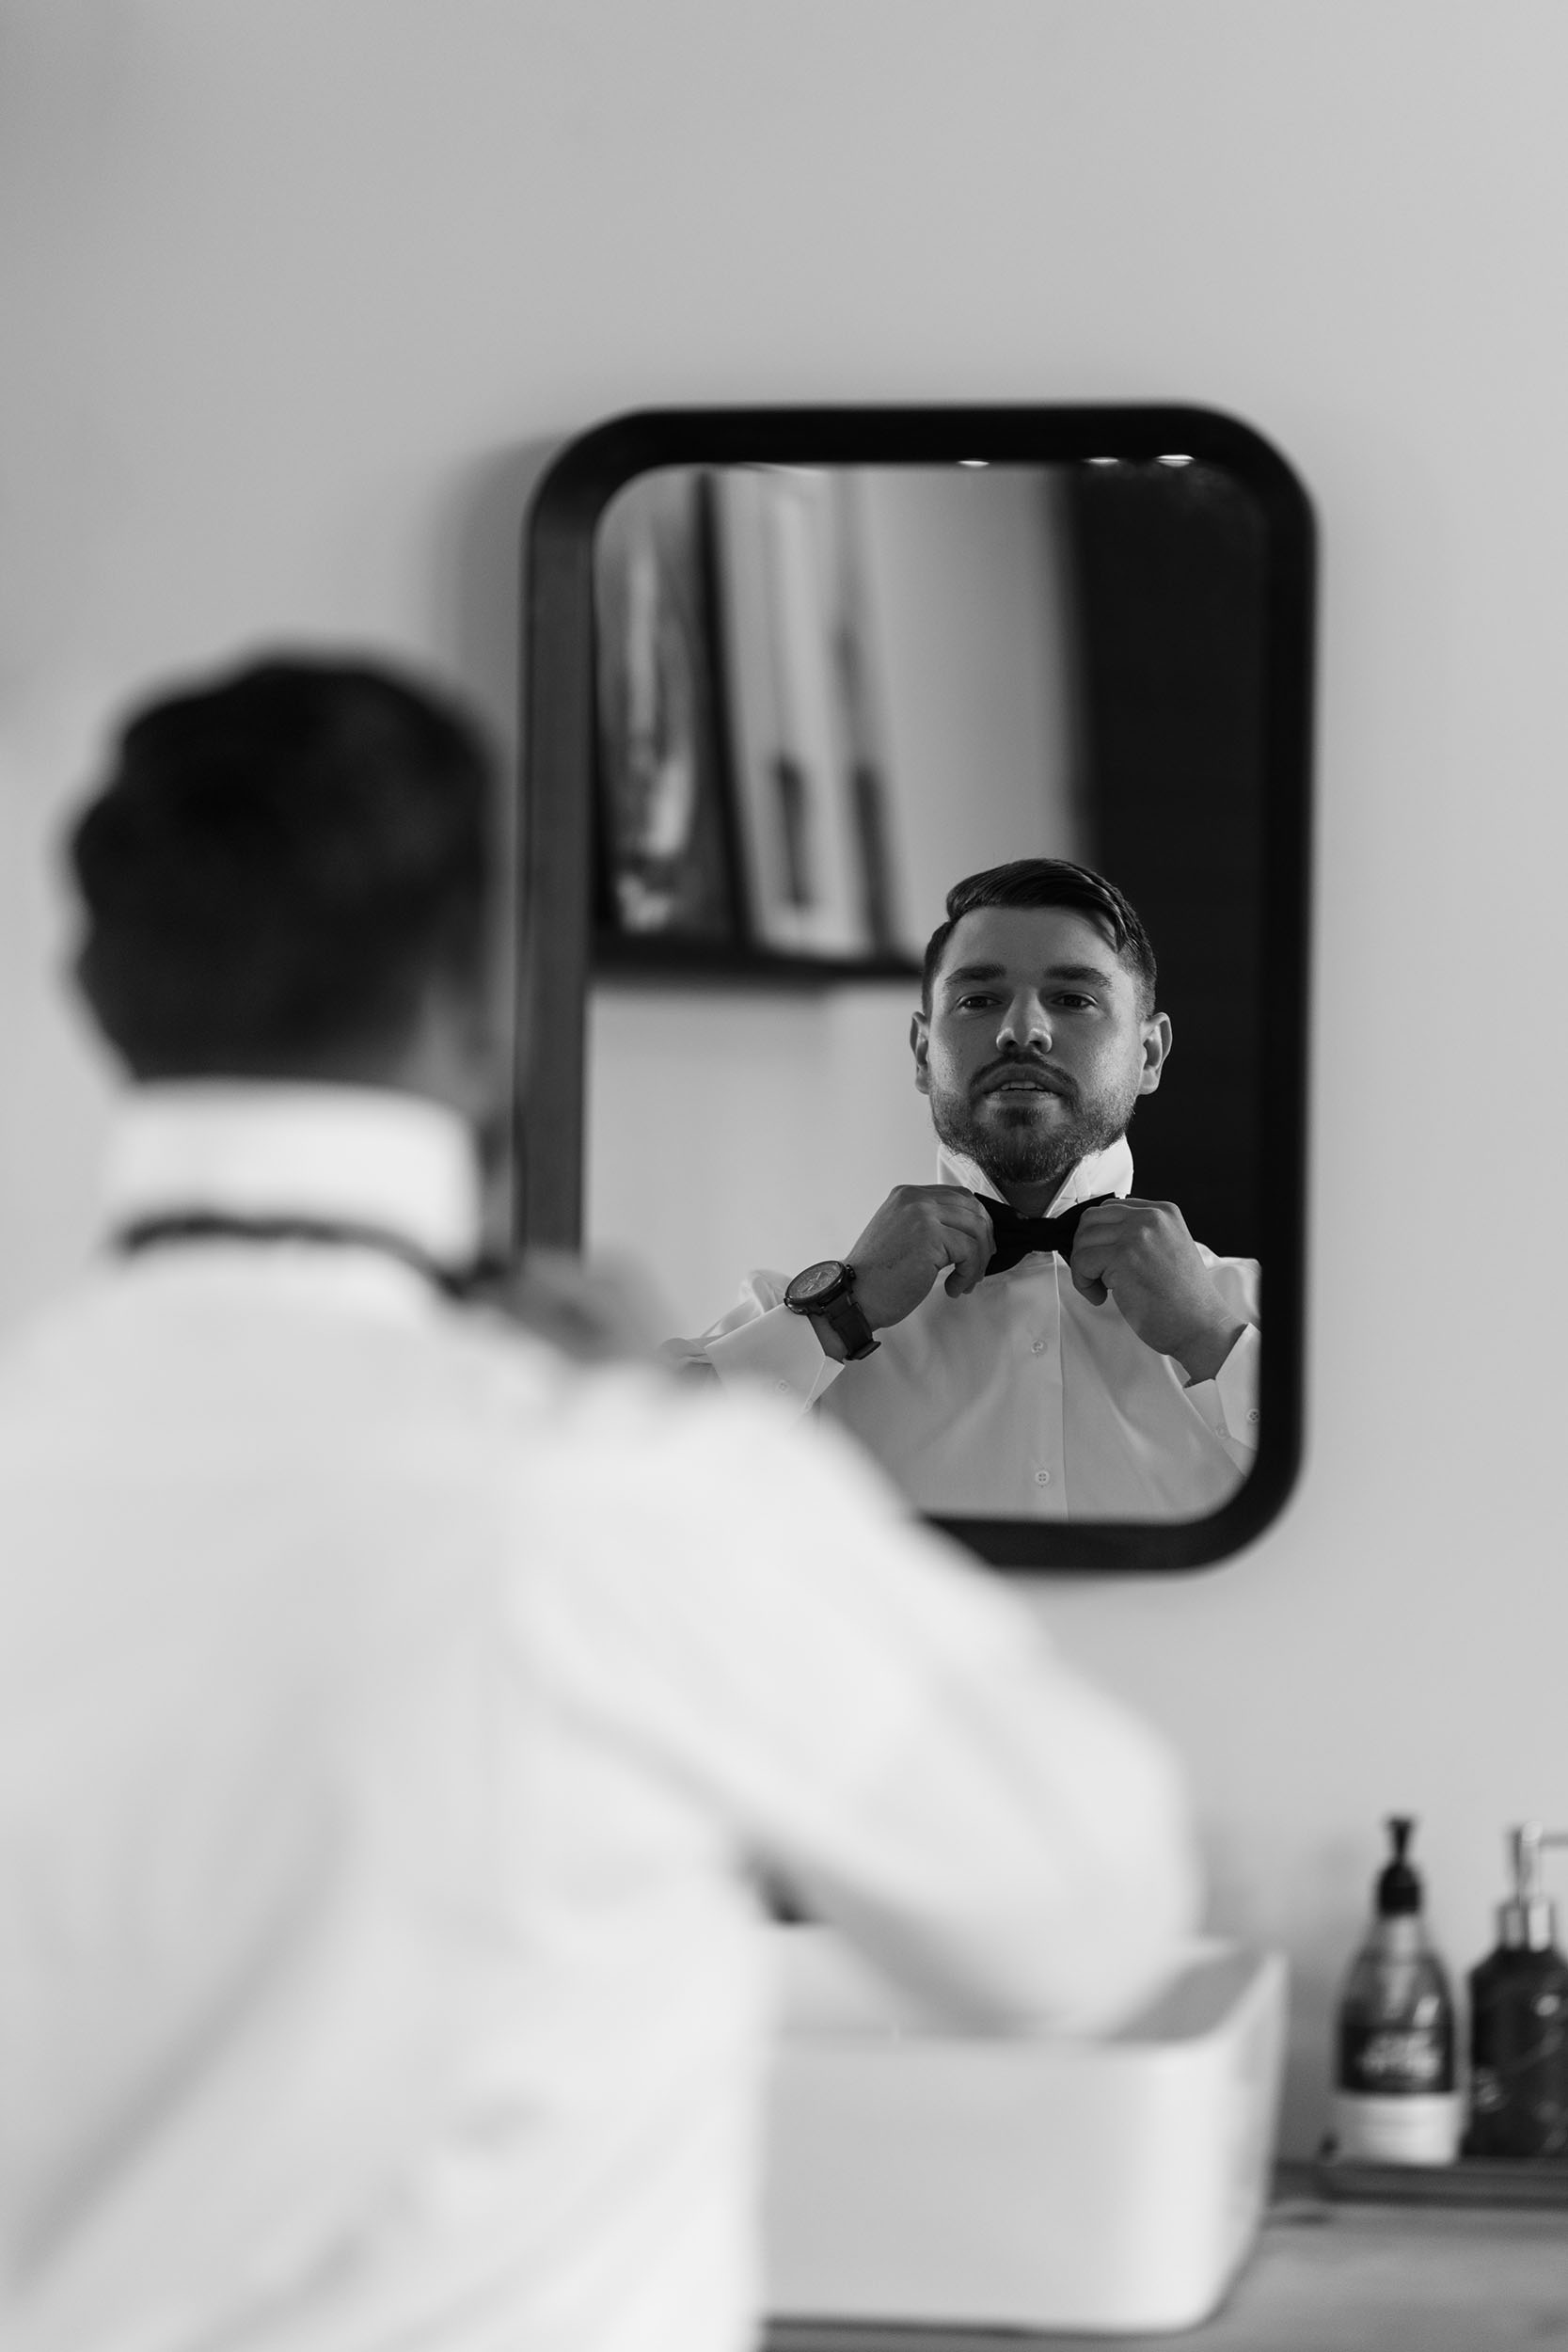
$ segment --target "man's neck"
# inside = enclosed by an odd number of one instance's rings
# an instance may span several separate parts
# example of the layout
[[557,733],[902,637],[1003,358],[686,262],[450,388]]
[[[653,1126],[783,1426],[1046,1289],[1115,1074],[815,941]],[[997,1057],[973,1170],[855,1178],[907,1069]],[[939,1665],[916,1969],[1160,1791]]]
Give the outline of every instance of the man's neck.
[[995,1192],[1021,1215],[1031,1216],[1053,1214],[1061,1195],[1066,1194],[1065,1207],[1079,1198],[1126,1194],[1132,1187],[1133,1164],[1124,1136],[1102,1150],[1079,1156],[1053,1176],[1025,1181],[999,1180],[957,1147],[939,1141],[938,1182],[962,1184],[982,1194]]
[[150,1082],[130,1089],[116,1123],[104,1179],[108,1222],[117,1230],[167,1217],[209,1213],[226,1217],[298,1220],[382,1229],[400,1234],[443,1264],[471,1259],[481,1241],[482,1203],[471,1130],[451,1109],[410,1089],[245,1078]]
[[1022,1215],[1033,1217],[1044,1216],[1077,1164],[1074,1161],[1044,1180],[1022,1182],[992,1176],[991,1180],[1004,1199]]

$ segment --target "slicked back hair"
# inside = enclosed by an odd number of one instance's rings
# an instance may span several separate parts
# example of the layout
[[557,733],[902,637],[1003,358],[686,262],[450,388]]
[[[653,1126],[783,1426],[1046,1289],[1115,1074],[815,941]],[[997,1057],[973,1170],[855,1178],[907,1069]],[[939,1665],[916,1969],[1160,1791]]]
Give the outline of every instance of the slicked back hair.
[[984,870],[957,882],[946,895],[946,919],[933,933],[925,952],[922,979],[922,1008],[929,1015],[935,980],[951,934],[961,916],[983,908],[1066,908],[1087,914],[1110,931],[1119,959],[1133,976],[1137,988],[1139,1018],[1148,1020],[1156,1007],[1157,968],[1153,949],[1135,910],[1116,885],[1089,868],[1066,860],[1029,857]]
[[426,686],[380,664],[279,656],[145,705],[121,728],[108,780],[76,822],[68,847],[87,919],[76,973],[102,1028],[138,1078],[261,1073],[309,1075],[340,1056],[395,1047],[409,1032],[434,979],[480,986],[494,791],[488,750],[465,714]]

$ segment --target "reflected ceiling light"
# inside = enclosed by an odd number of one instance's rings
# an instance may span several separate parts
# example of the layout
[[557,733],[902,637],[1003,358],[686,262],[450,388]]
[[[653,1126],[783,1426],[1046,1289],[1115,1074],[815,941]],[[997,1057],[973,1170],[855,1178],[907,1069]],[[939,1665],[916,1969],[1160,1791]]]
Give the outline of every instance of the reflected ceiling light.
[[1116,456],[1094,456],[1086,460],[1089,464],[1101,467],[1112,467],[1117,465],[1120,462]]
[[1193,462],[1192,455],[1183,453],[1161,454],[1158,462],[1170,467],[1185,467]]
[[990,461],[980,459],[966,459],[957,461],[960,467],[968,469],[986,469]]

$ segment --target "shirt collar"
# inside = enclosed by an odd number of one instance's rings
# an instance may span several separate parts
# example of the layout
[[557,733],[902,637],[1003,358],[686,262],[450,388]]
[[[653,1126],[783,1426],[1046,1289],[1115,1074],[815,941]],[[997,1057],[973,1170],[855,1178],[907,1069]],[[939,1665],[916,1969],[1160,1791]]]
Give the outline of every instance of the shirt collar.
[[[1082,1200],[1110,1194],[1124,1198],[1132,1190],[1133,1167],[1129,1144],[1124,1135],[1103,1151],[1087,1155],[1073,1168],[1042,1214],[1055,1216]],[[1003,1199],[1001,1191],[972,1159],[939,1143],[937,1160],[939,1183],[960,1185],[985,1198]]]
[[241,1216],[294,1216],[388,1230],[442,1264],[462,1263],[476,1254],[481,1235],[481,1183],[472,1134],[457,1115],[429,1098],[370,1087],[204,1079],[151,1083],[135,1087],[122,1104],[112,1132],[103,1188],[105,1211],[116,1227],[157,1216],[202,1210]]

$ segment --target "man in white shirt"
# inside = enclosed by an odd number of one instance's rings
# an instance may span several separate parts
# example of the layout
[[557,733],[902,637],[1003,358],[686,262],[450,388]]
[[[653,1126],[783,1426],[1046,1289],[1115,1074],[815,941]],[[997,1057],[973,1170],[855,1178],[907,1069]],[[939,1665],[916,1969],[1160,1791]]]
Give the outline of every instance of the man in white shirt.
[[1177,1520],[1211,1515],[1236,1490],[1257,1456],[1259,1269],[1255,1262],[1222,1258],[1194,1241],[1176,1204],[1134,1199],[1127,1126],[1138,1099],[1157,1089],[1172,1041],[1169,1017],[1156,1009],[1154,954],[1135,911],[1112,882],[1069,861],[1028,858],[956,883],[926,954],[921,1008],[911,1021],[915,1086],[928,1098],[939,1146],[936,1184],[895,1186],[842,1260],[823,1260],[795,1276],[753,1271],[734,1309],[694,1342],[673,1342],[664,1352],[678,1366],[708,1365],[725,1384],[757,1381],[852,1432],[917,1507],[938,1516]]
[[1017,1597],[915,1527],[849,1448],[809,1447],[762,1402],[694,1395],[646,1366],[584,1369],[459,1294],[480,1233],[476,1154],[495,1059],[483,1009],[487,765],[464,719],[425,691],[368,666],[278,660],[155,703],[132,722],[72,846],[88,920],[78,967],[92,1008],[135,1079],[113,1144],[104,1252],[70,1296],[0,1351],[0,2343],[21,2352],[738,2352],[757,2319],[756,2153],[770,2014],[770,1939],[752,1884],[768,1870],[911,1982],[989,2029],[1090,2028],[1133,2005],[1170,1963],[1194,1916],[1191,1836],[1174,1772],[1156,1740],[1068,1670]]

